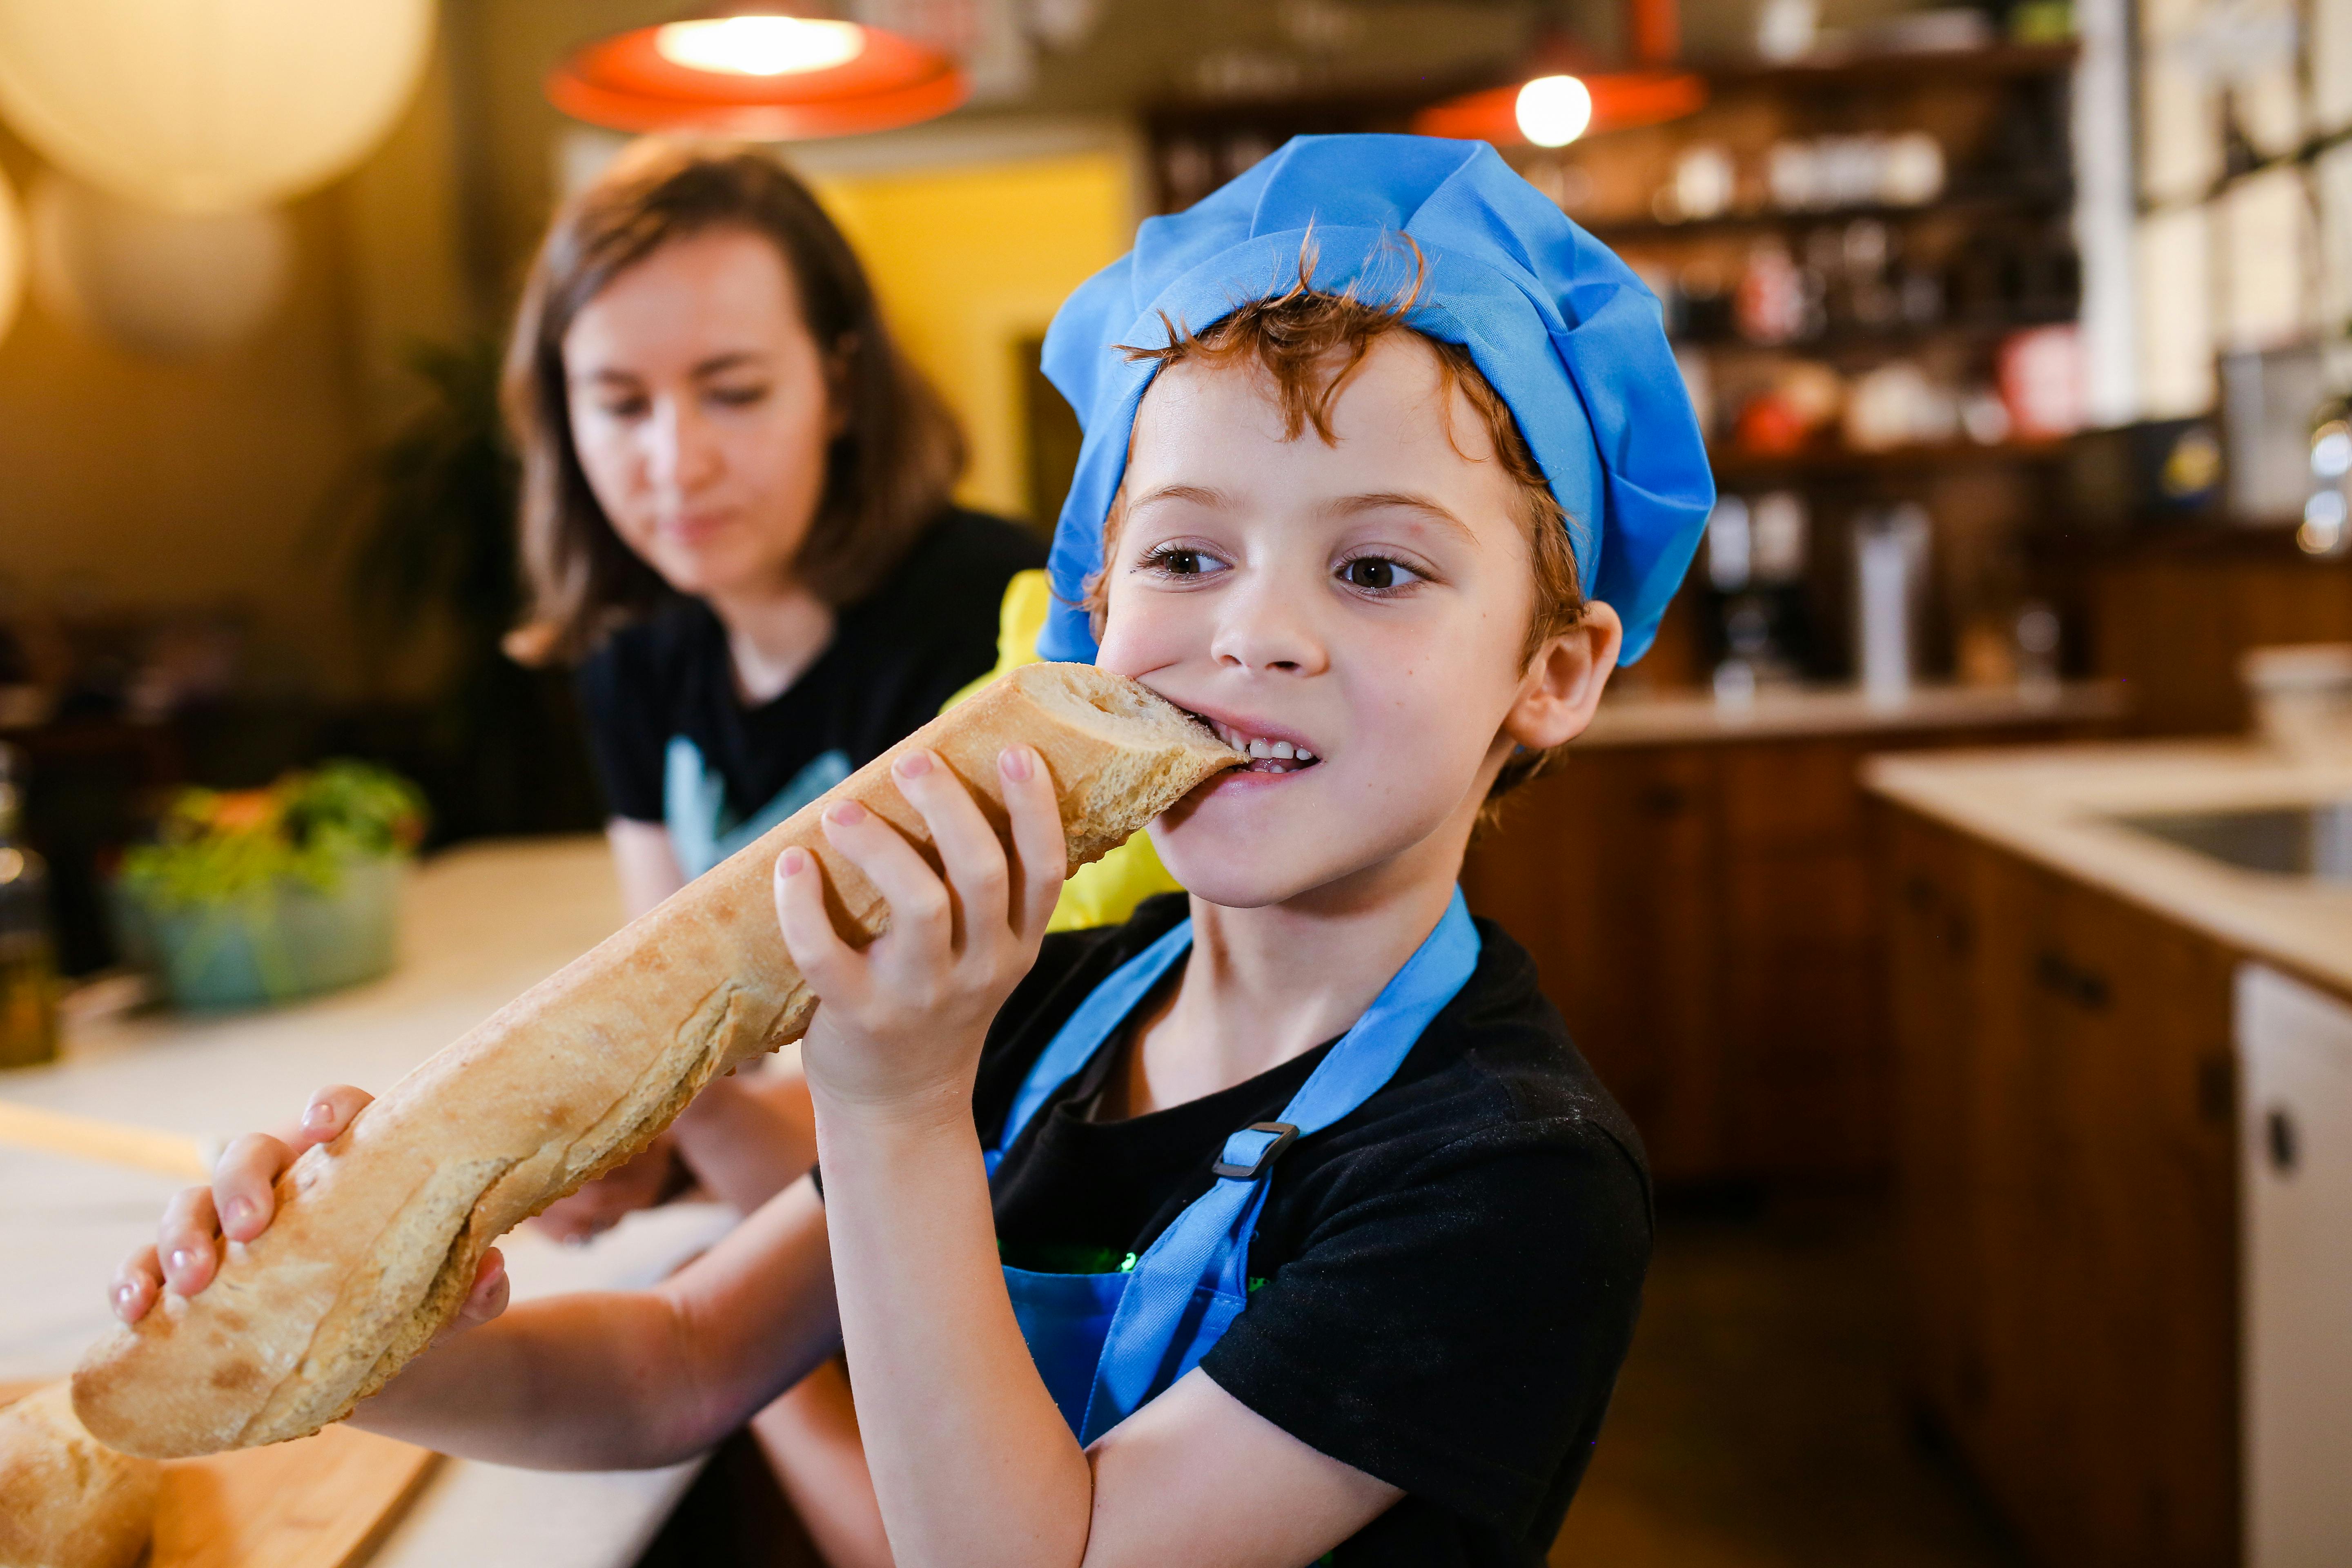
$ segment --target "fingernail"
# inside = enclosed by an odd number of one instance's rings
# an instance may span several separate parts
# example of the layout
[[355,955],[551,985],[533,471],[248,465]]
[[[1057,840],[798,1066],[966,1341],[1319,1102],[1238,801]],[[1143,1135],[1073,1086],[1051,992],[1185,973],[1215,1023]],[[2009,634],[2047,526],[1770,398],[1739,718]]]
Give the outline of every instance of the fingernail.
[[778,867],[779,875],[787,878],[801,875],[807,868],[811,858],[804,849],[795,846],[784,849],[779,858]]
[[915,778],[928,773],[931,767],[931,757],[928,752],[918,750],[904,753],[893,763],[893,773],[901,778]]
[[853,826],[863,821],[867,814],[863,805],[854,800],[843,799],[827,809],[827,819],[843,826]]
[[225,1219],[227,1223],[241,1226],[256,1215],[256,1207],[250,1199],[240,1197],[231,1200],[226,1207]]
[[190,1249],[177,1248],[173,1251],[167,1260],[170,1273],[178,1274],[186,1272],[194,1264],[194,1256]]
[[1028,782],[1032,773],[1029,752],[1024,747],[1008,747],[1000,753],[999,763],[1001,772],[1005,778],[1015,783]]
[[127,1309],[135,1300],[137,1295],[136,1288],[131,1284],[126,1283],[117,1287],[114,1295],[114,1300],[118,1308]]
[[334,1110],[331,1102],[314,1101],[306,1110],[303,1119],[303,1126],[307,1128],[320,1128],[331,1124],[334,1119]]

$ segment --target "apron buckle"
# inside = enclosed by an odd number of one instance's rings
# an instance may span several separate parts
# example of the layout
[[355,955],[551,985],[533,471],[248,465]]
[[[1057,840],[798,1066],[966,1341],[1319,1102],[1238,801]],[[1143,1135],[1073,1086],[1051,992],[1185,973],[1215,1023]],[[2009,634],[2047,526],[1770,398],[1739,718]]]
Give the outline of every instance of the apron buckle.
[[[1257,1122],[1227,1139],[1219,1161],[1213,1165],[1213,1173],[1219,1178],[1255,1180],[1300,1135],[1297,1126],[1279,1121]],[[1252,1156],[1247,1143],[1255,1133],[1265,1140]]]

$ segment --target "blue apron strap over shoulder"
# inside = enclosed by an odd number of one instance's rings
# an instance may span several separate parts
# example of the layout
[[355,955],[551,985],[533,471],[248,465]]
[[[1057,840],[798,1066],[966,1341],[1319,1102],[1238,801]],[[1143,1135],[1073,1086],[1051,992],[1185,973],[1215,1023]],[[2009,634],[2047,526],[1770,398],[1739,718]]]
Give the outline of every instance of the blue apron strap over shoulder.
[[[1126,1273],[1054,1278],[1007,1268],[1008,1286],[1033,1353],[1081,1441],[1089,1443],[1192,1368],[1247,1303],[1247,1250],[1278,1157],[1295,1140],[1317,1133],[1357,1109],[1389,1081],[1429,1024],[1466,983],[1476,964],[1480,939],[1457,889],[1439,923],[1352,1027],[1335,1044],[1275,1122],[1255,1124],[1228,1136],[1214,1164],[1215,1184],[1171,1224]],[[1171,931],[1112,974],[1068,1020],[1034,1066],[987,1160],[992,1173],[1027,1122],[1088,1059],[1190,945],[1189,921]],[[1072,1362],[1091,1354],[1095,1369],[1082,1413],[1076,1410]]]

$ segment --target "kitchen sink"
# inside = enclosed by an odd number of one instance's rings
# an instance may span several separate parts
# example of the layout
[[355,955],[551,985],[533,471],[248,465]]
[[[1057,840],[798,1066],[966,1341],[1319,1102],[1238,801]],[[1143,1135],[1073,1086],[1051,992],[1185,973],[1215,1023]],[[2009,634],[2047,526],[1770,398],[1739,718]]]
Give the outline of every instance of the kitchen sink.
[[2291,807],[2208,812],[2128,815],[2113,818],[2119,825],[2245,870],[2352,883],[2352,799]]

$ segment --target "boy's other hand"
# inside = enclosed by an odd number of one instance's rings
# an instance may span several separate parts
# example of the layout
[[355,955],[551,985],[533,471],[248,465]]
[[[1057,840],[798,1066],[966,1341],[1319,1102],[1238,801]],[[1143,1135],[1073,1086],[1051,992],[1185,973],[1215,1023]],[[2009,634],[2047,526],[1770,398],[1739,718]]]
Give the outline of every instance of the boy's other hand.
[[1026,745],[1007,748],[997,760],[1014,852],[1010,856],[961,783],[932,752],[912,750],[893,764],[894,784],[928,826],[946,875],[942,878],[890,824],[850,801],[828,809],[823,824],[831,845],[875,882],[890,907],[890,929],[861,953],[841,939],[824,910],[821,868],[814,858],[795,847],[780,856],[774,879],[779,920],[790,954],[823,1001],[803,1048],[804,1071],[822,1098],[875,1111],[940,1108],[965,1116],[981,1044],[998,1007],[1033,964],[1064,879],[1067,859],[1056,793],[1039,753]]
[[[299,1122],[274,1134],[248,1134],[233,1142],[216,1163],[211,1184],[184,1189],[168,1205],[158,1228],[157,1241],[128,1258],[111,1282],[110,1300],[115,1314],[125,1323],[136,1323],[154,1307],[165,1288],[184,1298],[196,1296],[212,1282],[227,1244],[250,1242],[266,1231],[276,1214],[275,1182],[301,1153],[341,1137],[373,1096],[350,1086],[330,1086],[315,1094]],[[493,1248],[485,1255],[474,1287],[452,1330],[496,1317],[507,1304],[508,1286],[501,1255]]]

